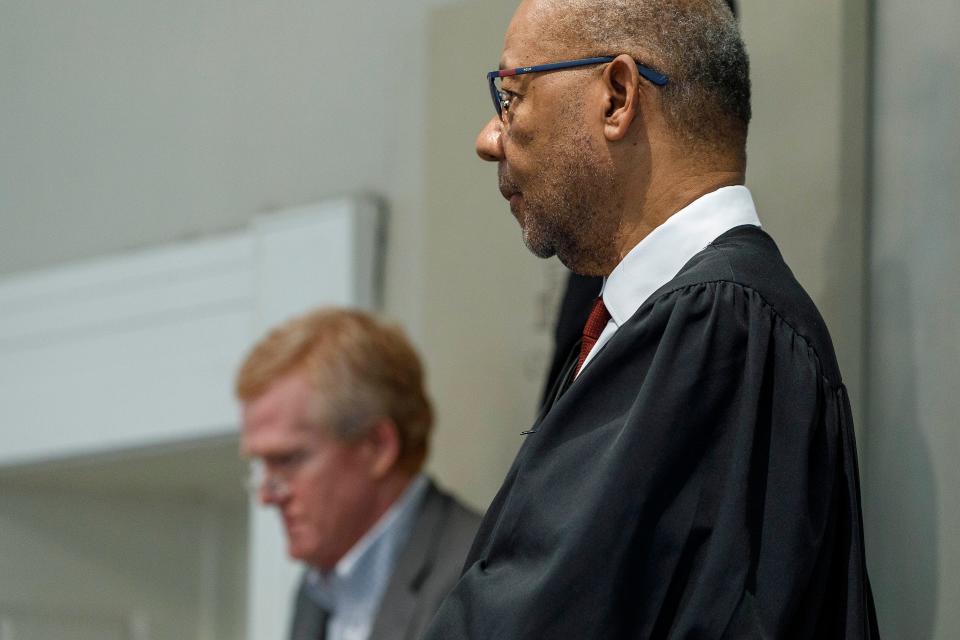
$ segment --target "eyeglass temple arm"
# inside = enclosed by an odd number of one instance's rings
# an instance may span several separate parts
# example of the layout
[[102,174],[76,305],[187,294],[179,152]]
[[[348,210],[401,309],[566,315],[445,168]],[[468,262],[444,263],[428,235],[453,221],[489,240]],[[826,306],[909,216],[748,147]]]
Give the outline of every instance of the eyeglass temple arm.
[[[596,57],[578,60],[552,63],[527,67],[522,67],[492,71],[487,74],[488,79],[499,77],[507,77],[529,73],[540,72],[598,64],[613,61],[614,57]],[[663,86],[667,84],[668,80],[667,76],[635,61],[639,74],[657,86]]]

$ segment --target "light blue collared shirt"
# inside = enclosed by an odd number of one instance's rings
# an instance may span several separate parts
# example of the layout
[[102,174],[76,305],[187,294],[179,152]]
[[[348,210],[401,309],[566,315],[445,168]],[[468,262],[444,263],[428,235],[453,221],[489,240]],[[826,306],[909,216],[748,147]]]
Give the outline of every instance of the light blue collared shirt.
[[428,487],[428,479],[422,474],[414,478],[398,499],[367,533],[342,557],[331,572],[325,574],[313,568],[307,575],[308,594],[322,607],[332,612],[327,622],[326,640],[367,640],[382,598],[400,553],[410,536]]
[[580,369],[581,373],[622,324],[626,322],[654,292],[675,277],[690,259],[727,231],[741,225],[761,226],[751,193],[745,186],[731,186],[718,189],[699,198],[671,216],[636,245],[623,259],[605,280],[601,295],[611,317]]

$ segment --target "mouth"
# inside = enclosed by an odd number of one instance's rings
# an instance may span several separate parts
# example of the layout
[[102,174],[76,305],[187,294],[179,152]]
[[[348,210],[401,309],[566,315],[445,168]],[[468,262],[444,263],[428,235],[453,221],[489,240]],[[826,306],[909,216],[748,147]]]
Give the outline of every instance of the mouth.
[[511,186],[501,184],[500,193],[509,203],[511,212],[516,215],[519,207],[522,201],[522,193]]
[[506,174],[505,167],[501,164],[498,168],[498,184],[501,195],[509,201],[512,209],[517,205],[522,197],[521,191],[515,186]]

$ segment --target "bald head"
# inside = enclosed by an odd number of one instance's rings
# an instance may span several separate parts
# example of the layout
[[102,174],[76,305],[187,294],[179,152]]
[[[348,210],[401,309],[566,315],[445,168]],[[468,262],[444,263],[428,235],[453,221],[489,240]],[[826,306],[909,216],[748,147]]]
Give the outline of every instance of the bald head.
[[551,48],[563,49],[572,58],[625,53],[668,76],[669,82],[660,93],[665,121],[684,146],[697,151],[744,154],[748,124],[751,116],[748,60],[730,4],[723,0],[528,0],[532,10],[542,18]]

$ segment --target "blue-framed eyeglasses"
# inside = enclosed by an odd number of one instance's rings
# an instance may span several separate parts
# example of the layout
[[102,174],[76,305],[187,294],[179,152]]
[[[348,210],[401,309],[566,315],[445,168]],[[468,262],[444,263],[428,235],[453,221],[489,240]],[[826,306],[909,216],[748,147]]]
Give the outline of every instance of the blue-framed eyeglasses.
[[[487,78],[492,99],[498,116],[502,118],[504,111],[509,108],[510,97],[498,85],[500,79],[511,76],[573,68],[597,64],[612,62],[615,57],[593,57],[582,59],[509,69],[502,69],[489,72]],[[657,86],[665,86],[668,81],[667,76],[644,65],[635,61],[640,75]]]

